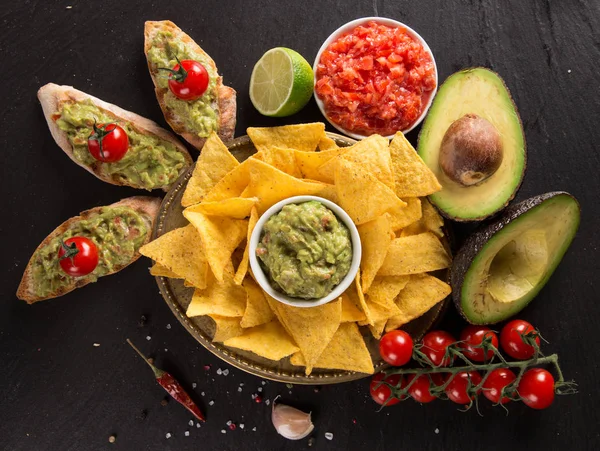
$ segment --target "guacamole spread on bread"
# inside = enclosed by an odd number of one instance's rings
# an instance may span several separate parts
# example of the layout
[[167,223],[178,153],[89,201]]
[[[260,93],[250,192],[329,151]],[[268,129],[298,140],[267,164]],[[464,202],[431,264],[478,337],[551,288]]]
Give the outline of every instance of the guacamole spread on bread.
[[[138,131],[133,124],[116,119],[108,112],[98,107],[89,99],[81,102],[69,101],[63,102],[53,117],[58,127],[65,132],[73,148],[73,156],[80,163],[89,167],[93,167],[95,171],[128,185],[149,190],[166,187],[173,183],[178,177],[182,168],[186,165],[185,158],[175,145],[154,135]],[[88,138],[93,131],[93,123],[118,123],[127,133],[129,140],[129,149],[123,158],[116,162],[100,162],[91,155],[88,148]]]
[[321,203],[316,201],[310,201],[299,204],[288,204],[278,213],[270,217],[264,225],[260,242],[257,247],[256,253],[273,287],[292,297],[307,299],[321,298],[327,295],[339,284],[349,271],[352,259],[352,245],[349,230],[333,213]]

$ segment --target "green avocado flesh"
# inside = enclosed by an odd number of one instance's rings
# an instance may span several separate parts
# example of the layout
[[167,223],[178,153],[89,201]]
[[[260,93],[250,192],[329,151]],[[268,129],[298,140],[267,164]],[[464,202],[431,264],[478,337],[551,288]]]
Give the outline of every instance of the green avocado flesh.
[[[203,138],[208,137],[212,131],[218,131],[218,112],[215,108],[217,96],[217,81],[218,75],[213,66],[206,56],[200,53],[196,53],[182,42],[174,37],[170,32],[159,32],[155,37],[149,50],[146,54],[152,71],[159,87],[167,89],[164,98],[166,106],[174,116],[184,123],[187,130],[194,133]],[[209,84],[203,95],[198,99],[191,101],[182,100],[173,95],[168,88],[168,72],[158,69],[163,68],[172,69],[177,63],[177,57],[181,61],[185,59],[199,61],[206,69],[209,76]]]
[[299,204],[291,204],[284,206],[282,210],[268,219],[263,228],[263,232],[256,253],[273,286],[292,297],[307,299],[321,298],[329,294],[343,279],[350,269],[352,258],[352,245],[349,230],[336,216],[333,212],[317,201],[310,201]]
[[[476,233],[464,247],[473,246],[489,237],[483,244],[470,263],[462,260],[460,251],[454,264],[459,266],[468,265],[459,292],[459,308],[468,321],[475,324],[485,324],[496,323],[516,314],[534,298],[546,283],[559,263],[573,239],[579,225],[580,215],[579,205],[575,199],[566,193],[552,193],[555,194],[528,208],[528,200],[516,206],[517,215],[507,219],[499,218],[500,229],[491,235],[484,230]],[[453,286],[461,284],[453,278]]]
[[[418,152],[422,159],[434,173],[442,186],[442,190],[429,196],[432,203],[447,217],[460,221],[469,221],[481,219],[491,215],[504,207],[514,196],[521,182],[525,168],[526,157],[525,142],[520,119],[509,92],[500,77],[492,71],[482,68],[475,68],[461,71],[450,76],[440,87],[427,116],[419,136]],[[474,114],[489,121],[499,133],[503,150],[503,158],[500,166],[493,175],[476,185],[464,186],[451,180],[440,168],[439,157],[441,144],[445,134],[452,123],[466,114]]]
[[[102,207],[99,212],[87,218],[75,222],[62,234],[52,239],[49,244],[37,250],[32,257],[32,271],[36,293],[40,297],[48,296],[63,287],[69,287],[77,280],[82,280],[86,282],[95,282],[98,278],[114,271],[130,263],[145,240],[149,232],[147,224],[142,215],[129,207],[122,206],[118,207]],[[70,276],[63,272],[59,263],[58,254],[61,245],[60,240],[64,241],[75,236],[83,236],[93,241],[98,250],[98,265],[91,274],[77,278]]]
[[[61,104],[55,116],[57,126],[66,133],[69,141],[73,148],[73,156],[81,164],[88,167],[94,167],[94,172],[126,185],[149,190],[166,187],[173,183],[178,177],[181,170],[186,164],[184,156],[175,145],[154,135],[139,132],[133,124],[124,121],[118,120],[108,112],[96,106],[89,99],[81,102],[68,101]],[[95,159],[89,151],[87,143],[90,135],[93,131],[93,123],[116,123],[124,129],[128,136],[129,142],[128,151],[122,159],[116,162],[101,162]]]

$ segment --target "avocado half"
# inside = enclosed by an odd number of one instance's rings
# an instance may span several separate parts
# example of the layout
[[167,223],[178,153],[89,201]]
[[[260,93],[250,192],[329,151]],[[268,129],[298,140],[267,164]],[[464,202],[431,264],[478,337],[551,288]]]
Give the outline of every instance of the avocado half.
[[452,297],[458,310],[467,321],[473,324],[490,324],[500,322],[522,310],[538,293],[546,283],[558,265],[572,241],[578,228],[580,220],[580,208],[576,198],[565,192],[552,192],[533,197],[510,207],[491,223],[471,235],[455,256],[451,270]]
[[[440,191],[429,196],[430,200],[444,216],[457,221],[476,221],[489,217],[505,207],[514,197],[521,183],[526,165],[526,145],[521,122],[517,109],[505,84],[498,74],[485,68],[473,68],[460,71],[447,78],[438,91],[419,135],[417,151],[423,160],[434,173],[442,186]],[[500,165],[490,177],[475,185],[464,186],[450,179],[441,169],[439,161],[441,144],[446,133],[452,124],[465,115],[476,115],[486,120],[494,126],[500,138],[503,150],[503,157]]]

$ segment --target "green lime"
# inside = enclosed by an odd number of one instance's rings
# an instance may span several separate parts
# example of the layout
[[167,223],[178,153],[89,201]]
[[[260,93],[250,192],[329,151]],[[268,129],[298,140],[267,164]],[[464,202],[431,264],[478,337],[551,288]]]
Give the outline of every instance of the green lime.
[[308,102],[312,96],[314,79],[312,68],[306,60],[297,52],[288,48],[276,47],[266,52],[255,65],[251,75],[249,92],[251,100],[254,106],[261,114],[271,117],[282,117],[291,115],[301,110]]

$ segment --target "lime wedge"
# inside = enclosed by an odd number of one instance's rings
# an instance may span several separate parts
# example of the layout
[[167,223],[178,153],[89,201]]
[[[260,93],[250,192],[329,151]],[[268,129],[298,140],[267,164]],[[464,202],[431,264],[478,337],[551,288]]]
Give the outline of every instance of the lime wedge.
[[296,51],[282,47],[276,47],[266,52],[255,65],[251,75],[249,92],[251,100],[254,106],[261,114],[271,117],[282,117],[294,114],[301,110],[311,98],[313,90],[313,70],[307,61]]

